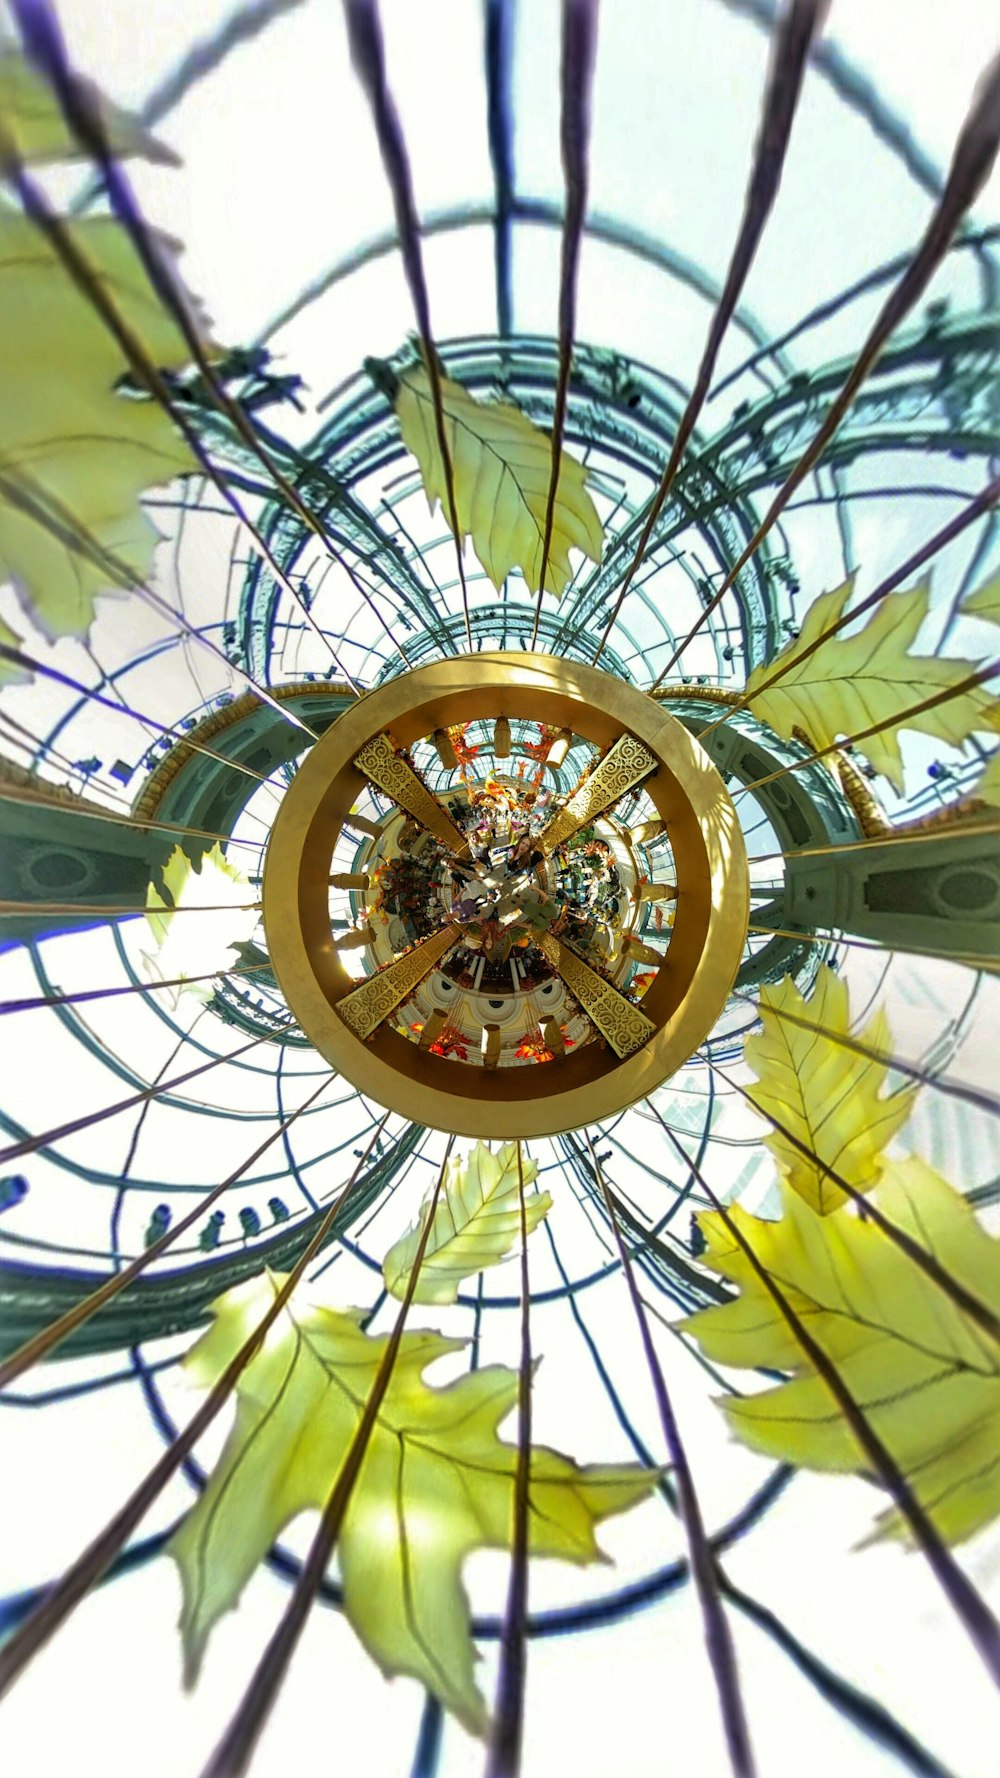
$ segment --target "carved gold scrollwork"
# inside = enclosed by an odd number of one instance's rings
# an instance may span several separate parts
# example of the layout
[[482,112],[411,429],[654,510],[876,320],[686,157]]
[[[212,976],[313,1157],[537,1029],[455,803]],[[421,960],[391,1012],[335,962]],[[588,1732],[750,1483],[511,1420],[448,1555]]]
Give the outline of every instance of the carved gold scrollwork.
[[618,802],[621,797],[656,769],[658,762],[650,750],[633,735],[627,733],[620,736],[593,772],[572,794],[565,805],[543,832],[537,843],[548,856],[581,828]]
[[367,1039],[425,978],[450,948],[458,934],[458,928],[449,923],[395,961],[361,983],[335,1004],[341,1020],[362,1040]]
[[413,817],[420,825],[434,834],[451,851],[461,853],[466,849],[466,838],[451,820],[442,806],[409,764],[398,752],[389,735],[381,733],[370,738],[354,758],[354,765],[397,806]]
[[655,1024],[613,985],[601,976],[575,951],[551,933],[538,934],[536,942],[582,1009],[619,1058],[625,1059],[643,1047],[655,1033]]

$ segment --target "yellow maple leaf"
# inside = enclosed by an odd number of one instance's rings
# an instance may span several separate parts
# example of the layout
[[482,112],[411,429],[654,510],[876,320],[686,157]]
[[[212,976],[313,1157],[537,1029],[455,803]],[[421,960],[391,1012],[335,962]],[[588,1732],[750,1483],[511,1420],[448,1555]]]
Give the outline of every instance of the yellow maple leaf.
[[[906,710],[976,671],[976,661],[909,654],[908,650],[928,613],[929,589],[926,582],[883,599],[856,634],[827,639],[804,661],[799,658],[844,612],[853,587],[853,579],[817,599],[809,608],[800,632],[773,661],[753,669],[744,692],[753,713],[787,740],[796,726],[805,730],[817,750],[884,722],[880,732],[856,743],[858,748],[901,794],[903,790],[903,769],[898,737],[903,728],[917,729],[958,747],[973,731],[997,728],[1000,705],[981,688],[970,689],[918,715],[904,716]],[[779,666],[783,677],[769,689],[759,689]]]
[[[520,1200],[516,1143],[506,1144],[495,1155],[484,1143],[478,1143],[464,1160],[458,1157],[451,1161],[438,1203],[412,1301],[449,1305],[456,1300],[460,1283],[466,1277],[501,1262],[511,1251],[520,1237]],[[426,1219],[431,1193],[423,1204],[415,1224],[392,1246],[383,1263],[383,1279],[390,1294],[403,1300]],[[547,1214],[552,1202],[549,1192],[525,1195],[525,1222],[530,1233]],[[525,1188],[537,1178],[537,1163],[525,1158],[521,1165]]]
[[[201,857],[196,868],[181,847],[176,845],[162,871],[164,894],[151,882],[147,891],[147,918],[156,949],[141,956],[147,974],[162,981],[202,976],[232,968],[233,960],[227,953],[251,938],[260,918],[253,892],[244,875],[227,861],[219,841]],[[214,993],[211,983],[191,982],[173,994],[174,1005],[182,992],[189,992],[207,1001]]]
[[[155,402],[118,393],[113,387],[129,366],[101,318],[69,278],[49,244],[23,215],[0,209],[0,334],[6,342],[4,375],[0,392],[0,463],[5,481],[36,505],[49,503],[57,519],[124,564],[124,575],[74,549],[0,492],[0,574],[14,580],[40,628],[51,638],[88,632],[98,592],[121,591],[147,575],[158,533],[138,504],[139,494],[197,466],[170,419]],[[96,217],[73,223],[69,230],[157,366],[177,366],[187,363],[187,347],[150,288],[130,240],[113,218]]]
[[[25,669],[0,657],[0,685],[26,682],[31,676]],[[23,640],[0,618],[0,646],[19,649]]]
[[[470,535],[477,558],[497,589],[515,566],[520,567],[530,592],[537,592],[540,580],[552,456],[552,439],[510,404],[478,402],[456,382],[440,377],[445,434],[453,470],[456,509],[460,538]],[[564,450],[561,455],[545,589],[560,598],[571,576],[569,548],[579,548],[597,563],[603,551],[603,530],[594,504],[586,488],[586,470]],[[429,503],[440,501],[446,522],[451,523],[445,470],[439,446],[431,382],[425,367],[416,367],[401,375],[396,395],[396,411],[404,443],[417,459]]]
[[[819,970],[811,998],[804,1000],[791,977],[761,991],[759,1005],[764,1031],[747,1039],[744,1056],[759,1078],[748,1090],[752,1103],[765,1116],[771,1115],[811,1151],[807,1157],[778,1128],[763,1137],[789,1184],[823,1216],[849,1200],[829,1174],[829,1166],[859,1191],[869,1191],[877,1182],[885,1165],[881,1151],[909,1116],[916,1088],[881,1097],[889,1066],[854,1053],[835,1039],[850,1034],[848,986],[846,982],[825,964]],[[884,1011],[879,1011],[859,1035],[860,1042],[890,1057],[892,1039]],[[791,1015],[823,1030],[805,1029],[782,1014]]]
[[[98,593],[124,591],[147,576],[158,532],[139,506],[139,495],[197,467],[196,460],[158,403],[115,388],[131,366],[103,320],[64,268],[55,250],[27,216],[8,203],[0,203],[0,337],[3,341],[3,376],[0,382],[0,577],[12,580],[32,617],[49,639],[88,633]],[[190,361],[184,338],[157,298],[124,227],[109,215],[67,221],[65,229],[155,366],[178,369]],[[0,153],[5,141],[28,161],[70,158],[77,152],[53,96],[16,54],[0,54]],[[94,95],[117,151],[170,159],[133,120]]]
[[978,588],[964,600],[962,611],[1000,625],[1000,573]]
[[[509,1549],[517,1449],[497,1438],[497,1427],[517,1402],[518,1373],[488,1366],[437,1389],[422,1380],[425,1367],[466,1344],[429,1331],[405,1332],[337,1543],[346,1616],[384,1674],[410,1674],[428,1688],[474,1733],[484,1732],[487,1711],[474,1679],[475,1652],[461,1570],[475,1548]],[[170,1544],[184,1583],[182,1626],[187,1682],[194,1680],[211,1627],[232,1606],[282,1529],[303,1510],[324,1507],[359,1422],[388,1339],[361,1331],[361,1313],[297,1303],[284,1309],[239,1381],[236,1421],[206,1488]],[[604,1558],[594,1535],[596,1523],[643,1500],[658,1477],[633,1465],[582,1466],[546,1447],[531,1448],[530,1552],[583,1564]],[[213,1305],[214,1324],[184,1361],[188,1373],[200,1386],[214,1383],[271,1304],[283,1280],[269,1273],[229,1292]]]
[[[979,587],[965,599],[961,609],[966,614],[996,624],[1000,624],[1000,574]],[[987,760],[980,778],[971,786],[970,795],[994,806],[1000,806],[1000,748]],[[991,719],[992,728],[1000,728],[995,715]]]
[[[849,1205],[822,1218],[785,1183],[782,1220],[766,1223],[733,1206],[728,1213],[843,1380],[943,1538],[951,1544],[966,1539],[1000,1513],[1000,1351],[971,1318],[872,1221],[863,1221]],[[698,1218],[709,1245],[702,1260],[740,1287],[735,1302],[695,1314],[682,1324],[715,1363],[774,1368],[793,1372],[793,1380],[750,1396],[722,1400],[730,1427],[743,1442],[765,1455],[815,1470],[867,1474],[865,1460],[828,1388],[813,1370],[780,1310],[716,1212]],[[1000,1244],[986,1233],[966,1201],[931,1168],[916,1158],[888,1163],[874,1199],[884,1216],[937,1258],[946,1271],[980,1301],[1000,1311]],[[874,1537],[906,1537],[906,1525],[894,1508],[881,1515]]]
[[980,777],[972,787],[970,794],[994,806],[1000,806],[1000,748],[988,760]]
[[[51,88],[14,47],[0,46],[0,128],[10,139],[19,157],[28,164],[87,158],[87,151],[82,149],[66,123],[61,107]],[[97,113],[110,148],[117,156],[140,154],[152,161],[176,165],[179,161],[174,152],[149,134],[136,118],[112,104],[87,78],[75,76],[76,87]]]

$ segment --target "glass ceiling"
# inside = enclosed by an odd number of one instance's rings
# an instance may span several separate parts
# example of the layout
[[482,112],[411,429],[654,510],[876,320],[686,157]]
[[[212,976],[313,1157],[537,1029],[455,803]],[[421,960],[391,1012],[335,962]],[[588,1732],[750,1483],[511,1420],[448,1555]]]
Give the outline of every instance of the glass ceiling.
[[[174,483],[144,501],[161,535],[151,581],[170,615],[135,596],[102,598],[88,639],[49,642],[11,587],[0,587],[0,617],[44,671],[0,694],[0,754],[122,818],[178,742],[258,685],[303,690],[255,734],[237,803],[213,815],[210,767],[164,786],[160,820],[233,835],[226,856],[257,898],[266,836],[308,739],[294,724],[406,669],[466,646],[454,545],[364,361],[414,362],[414,320],[372,121],[333,0],[135,5],[123,0],[64,0],[59,15],[72,65],[146,122],[177,164],[128,163],[142,215],[182,248],[180,264],[222,350],[267,348],[253,415],[314,504],[333,477],[357,510],[332,509],[353,580],[193,398],[199,426],[321,637],[203,477]],[[7,1389],[1,1630],[77,1555],[190,1416],[194,1397],[179,1365],[214,1294],[265,1264],[284,1271],[361,1159],[368,1172],[363,1204],[309,1271],[331,1303],[364,1307],[377,1334],[393,1327],[380,1265],[438,1175],[448,1138],[390,1115],[330,1072],[299,1031],[267,970],[189,991],[74,997],[147,984],[148,921],[98,912],[37,937],[0,937],[0,999],[66,998],[1,1020],[3,1167],[29,1190],[0,1215],[0,1264],[78,1292],[141,1253],[159,1206],[175,1224],[231,1174],[221,1202],[145,1270],[142,1331],[88,1337]],[[759,1023],[753,995],[734,994],[708,1046],[654,1096],[673,1146],[645,1102],[590,1133],[620,1202],[706,1519],[743,1607],[730,1612],[759,1770],[770,1778],[904,1772],[988,1778],[996,1736],[985,1676],[919,1558],[886,1544],[858,1551],[873,1518],[869,1483],[787,1471],[733,1442],[712,1398],[767,1379],[711,1366],[677,1322],[714,1298],[691,1236],[703,1186],[763,1217],[779,1212],[774,1164],[745,1096],[744,1036]],[[725,341],[691,447],[716,494],[687,482],[608,633],[604,667],[649,689],[700,616],[809,437],[928,218],[975,83],[996,48],[995,14],[981,0],[835,0],[806,82],[778,201]],[[601,14],[567,445],[586,464],[614,574],[578,557],[563,603],[544,607],[541,647],[591,659],[693,382],[738,228],[778,7],[769,0],[607,0]],[[552,426],[564,192],[559,143],[560,8],[534,0],[382,0],[388,69],[412,165],[435,339],[449,375]],[[694,713],[698,687],[735,691],[800,628],[812,601],[853,573],[861,599],[997,474],[1000,173],[994,171],[924,300],[898,333],[822,462],[666,681]],[[221,1421],[163,1490],[114,1572],[69,1621],[0,1709],[0,1757],[18,1778],[43,1778],[86,1751],[108,1777],[197,1773],[237,1704],[311,1540],[314,1519],[295,1521],[214,1635],[198,1689],[181,1693],[175,1567],[155,1559],[222,1447]],[[678,1517],[659,1492],[601,1532],[614,1567],[532,1564],[524,1778],[729,1770]],[[582,1131],[532,1145],[553,1211],[530,1246],[535,1438],[586,1462],[662,1461],[662,1436],[606,1213]],[[458,1778],[483,1770],[483,1748],[407,1678],[384,1680],[336,1609],[314,1611],[253,1765],[260,1778],[335,1759],[348,1771]],[[884,1007],[899,1064],[985,1094],[995,1088],[996,976],[952,961],[864,944],[830,925],[789,964],[804,991],[827,960],[848,980],[854,1021]],[[991,1219],[1000,1187],[1000,1124],[984,1108],[926,1088],[894,1146],[935,1165]],[[995,512],[935,554],[922,650],[981,659],[990,627],[958,607],[1000,564]],[[518,1280],[515,1263],[472,1279],[433,1324],[467,1343],[434,1377],[518,1360]],[[878,800],[893,823],[931,815],[974,783],[986,751],[905,733],[903,793],[877,779]],[[535,601],[517,572],[499,595],[466,551],[472,637],[484,649],[527,646]],[[509,1557],[476,1552],[465,1565],[487,1699],[494,1696]],[[732,777],[758,907],[777,885],[782,845],[772,802]],[[92,172],[46,170],[52,200],[80,213],[104,206]],[[232,940],[229,912],[178,945],[178,975]],[[996,1528],[959,1552],[976,1586],[997,1592]],[[853,821],[849,801],[816,766],[798,779]],[[265,936],[251,909],[245,955],[266,965]],[[335,932],[358,918],[358,896],[331,900]],[[359,827],[333,861],[350,872],[365,834]],[[581,762],[571,754],[552,784],[571,790]],[[369,792],[355,812],[378,820],[386,805]],[[7,1153],[44,1131],[56,1133],[22,1158]],[[745,969],[771,936],[751,932]]]

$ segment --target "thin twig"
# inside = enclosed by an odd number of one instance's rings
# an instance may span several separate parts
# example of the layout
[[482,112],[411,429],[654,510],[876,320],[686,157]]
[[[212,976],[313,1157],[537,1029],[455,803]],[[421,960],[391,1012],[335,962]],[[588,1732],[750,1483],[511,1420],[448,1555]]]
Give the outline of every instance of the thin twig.
[[1000,56],[988,66],[978,86],[955,148],[946,184],[914,256],[894,288],[890,291],[843,385],[815,435],[774,498],[762,521],[687,635],[664,666],[657,683],[672,670],[772,528],[805,477],[816,466],[892,333],[917,303],[950,248],[954,234],[989,177],[1000,143]]
[[599,661],[632,582],[643,561],[654,528],[667,497],[708,393],[722,341],[737,305],[779,189],[793,123],[802,90],[810,46],[828,10],[829,0],[791,0],[776,32],[770,74],[741,225],[723,289],[715,310],[693,390],[680,420],[667,466],[648,510],[639,541],[593,659],[594,665]]
[[410,165],[399,115],[387,83],[383,40],[377,0],[343,0],[352,61],[372,111],[380,152],[392,195],[404,270],[414,308],[423,359],[431,387],[438,447],[443,465],[450,523],[454,538],[468,650],[473,651],[468,595],[457,509],[453,461],[447,438],[440,368],[432,334],[428,289],[424,271],[418,218]]
[[129,983],[122,986],[27,997],[0,1002],[0,1016],[31,1010],[71,1006],[133,994],[147,994],[211,981],[250,976],[273,967],[269,959],[262,962],[228,969],[220,969],[203,975],[185,976],[154,981]]
[[272,1033],[255,1039],[230,1053],[221,1054],[157,1087],[144,1089],[115,1104],[77,1118],[33,1136],[27,1137],[0,1150],[0,1163],[4,1164],[51,1145],[84,1129],[89,1128],[138,1105],[150,1098],[169,1091],[226,1063],[232,1062],[262,1044],[274,1041],[280,1033]]

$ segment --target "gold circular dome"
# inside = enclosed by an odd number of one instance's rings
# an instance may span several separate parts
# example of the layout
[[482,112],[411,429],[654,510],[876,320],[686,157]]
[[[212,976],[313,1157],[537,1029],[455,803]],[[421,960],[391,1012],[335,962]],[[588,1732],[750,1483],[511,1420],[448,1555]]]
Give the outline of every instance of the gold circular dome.
[[[368,1096],[421,1124],[484,1139],[551,1135],[608,1117],[648,1094],[685,1062],[711,1030],[727,998],[742,957],[748,922],[749,890],[746,854],[734,805],[718,772],[696,740],[653,699],[611,675],[551,655],[485,653],[435,663],[394,679],[343,713],[303,761],[284,799],[268,844],[263,891],[264,920],[271,960],[287,1001],[311,1041],[338,1072]],[[508,846],[498,866],[470,834],[461,806],[435,796],[406,756],[407,748],[471,721],[534,721],[579,737],[596,751],[576,790],[540,814],[529,793],[515,812],[529,838],[523,871]],[[669,893],[675,913],[667,950],[640,1003],[624,984],[628,947],[652,960],[642,943],[611,929],[611,947],[620,946],[622,986],[601,947],[581,943],[581,920],[558,889],[565,848],[641,784],[670,840],[674,883],[641,887],[639,893]],[[369,782],[430,837],[445,885],[434,927],[396,954],[365,931],[374,973],[357,980],[346,969],[330,918],[331,860],[343,826]],[[455,1054],[420,1040],[421,1022],[403,1011],[463,946],[491,951],[491,935],[511,944],[504,923],[562,986],[561,1005],[572,1007],[582,1038],[543,1054],[545,1066],[524,1066],[498,1025],[485,1024],[483,1046]]]

